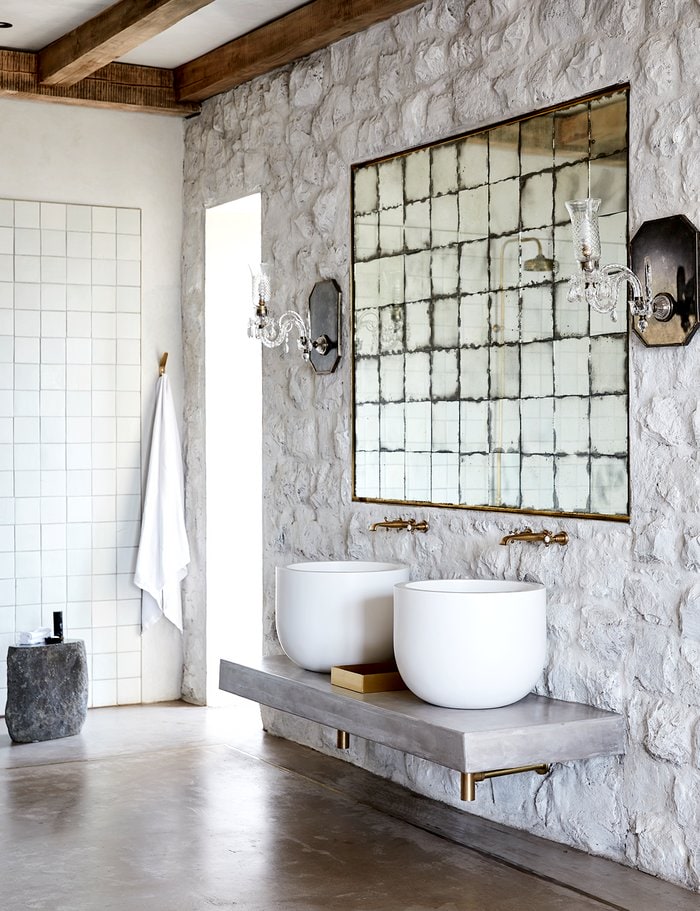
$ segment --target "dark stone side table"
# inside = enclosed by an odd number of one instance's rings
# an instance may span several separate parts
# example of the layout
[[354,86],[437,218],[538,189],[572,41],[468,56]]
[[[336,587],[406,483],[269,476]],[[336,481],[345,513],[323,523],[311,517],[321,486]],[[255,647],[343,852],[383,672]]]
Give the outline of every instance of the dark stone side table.
[[18,743],[27,743],[61,738],[79,734],[86,719],[88,696],[88,672],[85,646],[83,640],[67,640],[61,643],[39,646],[9,646],[7,658],[7,699],[5,719],[11,739]]

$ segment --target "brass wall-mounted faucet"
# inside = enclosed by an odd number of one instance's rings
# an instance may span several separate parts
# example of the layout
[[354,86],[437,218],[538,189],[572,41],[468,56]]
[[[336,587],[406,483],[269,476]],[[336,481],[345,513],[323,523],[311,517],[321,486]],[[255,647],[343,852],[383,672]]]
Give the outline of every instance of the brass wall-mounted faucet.
[[525,528],[523,531],[509,534],[503,537],[500,542],[501,545],[507,545],[515,541],[519,541],[537,543],[544,543],[545,547],[551,544],[558,544],[562,546],[567,545],[569,540],[567,532],[561,532],[554,534],[548,530],[544,530],[540,532],[533,532],[531,528]]
[[384,521],[375,522],[369,528],[370,531],[375,531],[380,528],[403,530],[404,529],[412,533],[417,531],[425,533],[429,528],[428,522],[424,520],[418,521],[412,518],[406,519],[395,519],[389,520],[386,516]]

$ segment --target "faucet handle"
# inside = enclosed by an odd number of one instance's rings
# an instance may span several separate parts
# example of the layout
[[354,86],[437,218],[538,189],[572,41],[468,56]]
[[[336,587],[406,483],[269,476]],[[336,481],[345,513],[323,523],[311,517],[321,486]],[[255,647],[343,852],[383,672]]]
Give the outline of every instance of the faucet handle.
[[417,531],[422,532],[427,532],[429,528],[429,523],[425,520],[416,521],[415,519],[409,519],[406,527],[409,532],[413,533]]
[[568,534],[564,531],[554,534],[545,528],[542,533],[542,541],[547,548],[551,544],[558,544],[564,547],[569,541]]

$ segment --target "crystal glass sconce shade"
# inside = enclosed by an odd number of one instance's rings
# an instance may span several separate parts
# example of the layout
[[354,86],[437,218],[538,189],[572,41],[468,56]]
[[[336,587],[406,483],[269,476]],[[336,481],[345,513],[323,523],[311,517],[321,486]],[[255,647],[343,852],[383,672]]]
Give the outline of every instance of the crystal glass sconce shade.
[[602,200],[595,198],[586,199],[572,200],[565,203],[571,219],[574,250],[575,257],[579,263],[586,264],[598,263],[601,252],[600,236],[597,212]]

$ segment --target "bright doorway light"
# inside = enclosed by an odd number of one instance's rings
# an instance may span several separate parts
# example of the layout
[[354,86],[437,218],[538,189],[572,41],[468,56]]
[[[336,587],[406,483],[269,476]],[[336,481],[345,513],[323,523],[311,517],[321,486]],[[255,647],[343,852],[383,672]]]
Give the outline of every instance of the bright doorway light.
[[262,347],[247,337],[247,325],[251,310],[252,267],[261,261],[261,196],[255,194],[206,210],[205,283],[206,529],[206,595],[207,705],[226,704],[234,698],[218,690],[219,658],[260,657],[262,646]]

